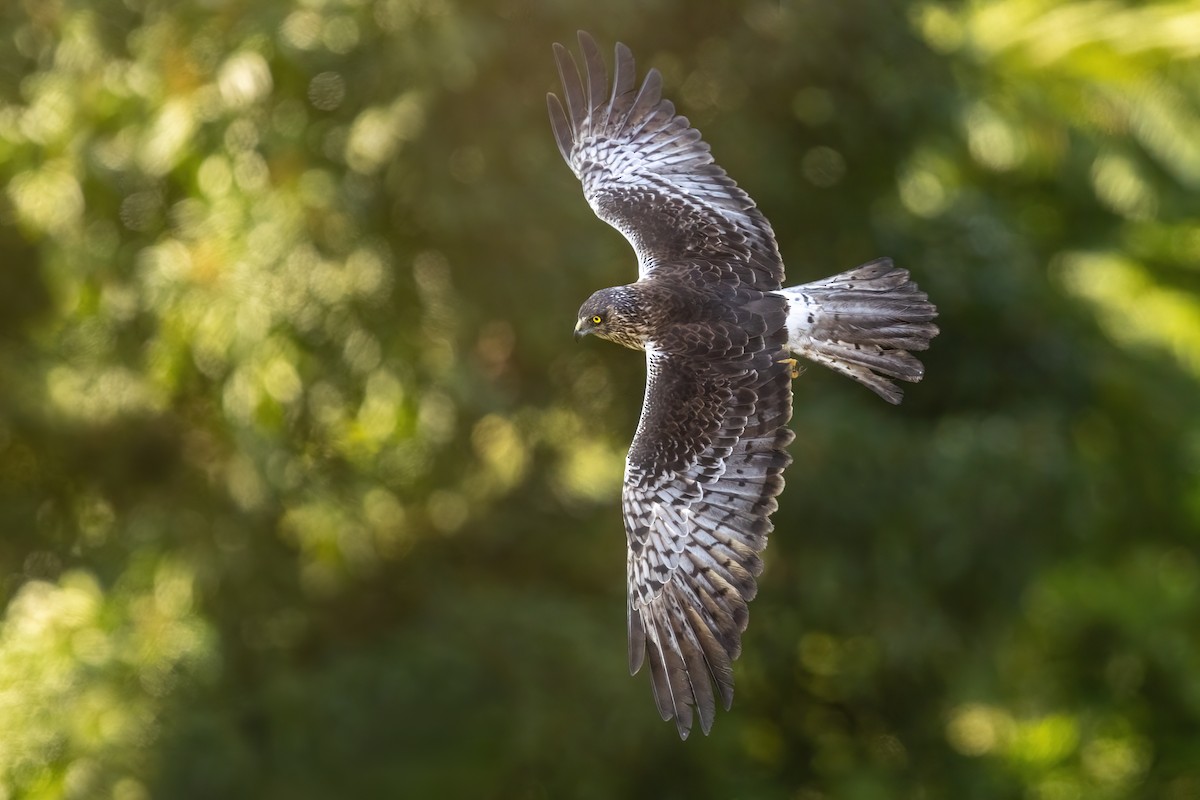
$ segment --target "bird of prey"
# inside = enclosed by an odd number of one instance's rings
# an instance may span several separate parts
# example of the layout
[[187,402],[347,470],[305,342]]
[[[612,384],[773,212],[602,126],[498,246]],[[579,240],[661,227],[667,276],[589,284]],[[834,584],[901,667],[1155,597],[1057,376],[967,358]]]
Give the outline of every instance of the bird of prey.
[[646,353],[647,383],[640,419],[625,463],[623,513],[628,545],[628,647],[631,674],[648,660],[657,710],[686,740],[696,714],[706,735],[713,723],[717,694],[728,711],[733,695],[732,662],[738,657],[764,549],[790,457],[792,381],[798,374],[796,355],[853,377],[892,404],[903,395],[892,379],[919,382],[925,369],[909,351],[925,350],[936,333],[936,309],[905,271],[885,257],[823,280],[783,289],[784,267],[771,226],[746,193],[716,164],[699,132],[661,96],[662,76],[652,68],[639,87],[631,50],[617,43],[612,87],[595,40],[580,31],[583,73],[566,47],[553,45],[565,100],[548,93],[549,112],[556,143],[597,216],[624,234],[636,252],[639,276],[635,282],[595,292],[580,308],[574,337],[592,334]]

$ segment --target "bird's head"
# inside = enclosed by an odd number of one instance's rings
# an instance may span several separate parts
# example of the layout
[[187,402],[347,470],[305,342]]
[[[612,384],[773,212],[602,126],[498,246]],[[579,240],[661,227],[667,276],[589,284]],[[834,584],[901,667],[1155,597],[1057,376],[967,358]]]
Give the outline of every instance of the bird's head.
[[634,290],[629,286],[604,289],[596,292],[584,302],[579,311],[574,333],[576,340],[590,334],[636,349],[644,349],[646,338],[643,324],[638,314],[638,305]]

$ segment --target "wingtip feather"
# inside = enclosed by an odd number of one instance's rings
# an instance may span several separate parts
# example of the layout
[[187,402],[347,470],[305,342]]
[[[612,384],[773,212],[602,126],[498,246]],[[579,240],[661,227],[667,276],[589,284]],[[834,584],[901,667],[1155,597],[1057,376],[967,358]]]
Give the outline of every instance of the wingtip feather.
[[590,35],[581,30],[578,34],[579,43],[583,56],[586,75],[586,88],[587,118],[590,122],[589,130],[595,131],[595,121],[593,117],[598,109],[600,103],[604,101],[606,93],[607,73],[598,45]]
[[566,162],[571,165],[570,153],[573,142],[571,127],[565,111],[559,98],[554,93],[547,93],[547,105],[553,132],[559,151]]
[[553,48],[556,62],[565,97],[567,115],[573,135],[577,137],[584,114],[582,107],[583,103],[583,87],[577,64],[573,56],[566,47],[558,43],[554,43]]
[[644,663],[646,651],[646,633],[640,610],[633,608],[632,603],[628,609],[628,650],[630,675],[636,675]]

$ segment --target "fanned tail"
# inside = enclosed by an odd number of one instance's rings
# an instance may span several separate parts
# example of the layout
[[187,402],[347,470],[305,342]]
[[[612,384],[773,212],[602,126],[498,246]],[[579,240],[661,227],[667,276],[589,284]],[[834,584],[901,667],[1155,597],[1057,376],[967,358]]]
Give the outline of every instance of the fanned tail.
[[789,305],[788,316],[789,348],[793,353],[838,371],[865,385],[890,403],[898,404],[904,393],[891,379],[917,383],[924,376],[924,365],[909,352],[926,350],[940,329],[933,323],[938,311],[905,270],[894,267],[890,259],[882,258],[826,279],[781,290]]

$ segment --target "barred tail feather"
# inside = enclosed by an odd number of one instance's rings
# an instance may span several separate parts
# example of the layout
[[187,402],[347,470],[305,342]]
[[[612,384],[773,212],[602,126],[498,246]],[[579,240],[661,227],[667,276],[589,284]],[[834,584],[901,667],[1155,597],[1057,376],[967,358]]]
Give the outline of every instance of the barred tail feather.
[[890,259],[882,258],[826,279],[780,290],[788,302],[789,349],[795,354],[838,371],[860,382],[892,404],[900,403],[903,392],[891,379],[913,382],[920,381],[925,373],[922,363],[908,351],[924,351],[939,331],[934,322],[938,312],[905,270],[894,268]]

